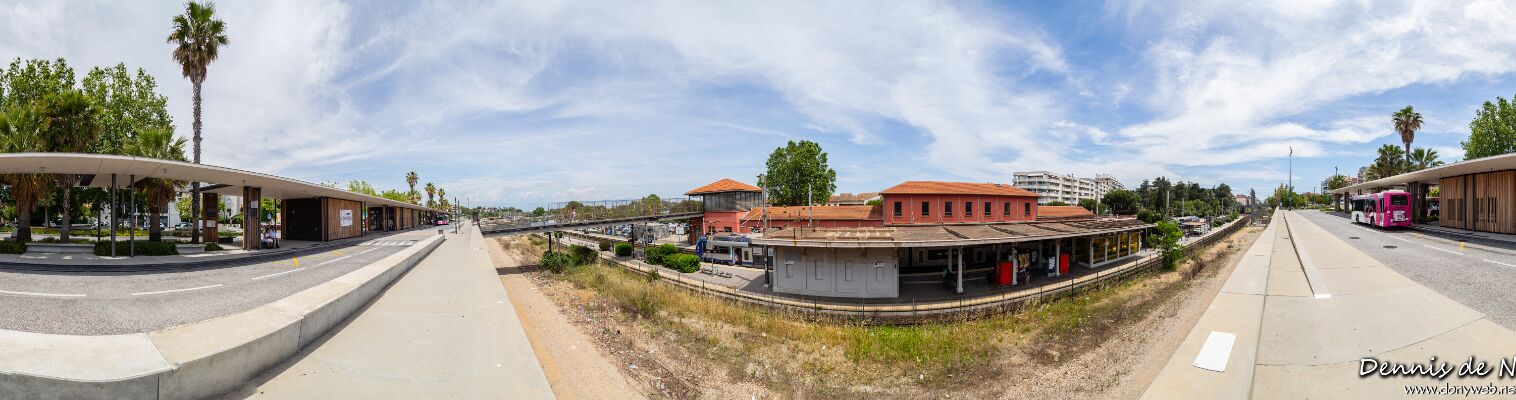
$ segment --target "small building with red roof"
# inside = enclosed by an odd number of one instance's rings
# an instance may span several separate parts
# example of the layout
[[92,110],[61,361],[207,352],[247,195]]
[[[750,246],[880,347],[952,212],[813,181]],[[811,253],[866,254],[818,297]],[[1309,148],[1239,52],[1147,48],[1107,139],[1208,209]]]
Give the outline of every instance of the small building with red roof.
[[693,218],[689,221],[690,229],[689,243],[695,243],[697,237],[702,234],[711,235],[719,232],[732,233],[742,233],[753,232],[752,230],[742,231],[740,219],[753,209],[762,206],[764,200],[761,188],[731,179],[724,178],[691,190],[685,193],[688,196],[700,196],[705,211],[702,217]]
[[1008,184],[928,181],[906,181],[881,192],[885,226],[990,223],[1004,223],[1036,220],[1038,216],[1037,194]]

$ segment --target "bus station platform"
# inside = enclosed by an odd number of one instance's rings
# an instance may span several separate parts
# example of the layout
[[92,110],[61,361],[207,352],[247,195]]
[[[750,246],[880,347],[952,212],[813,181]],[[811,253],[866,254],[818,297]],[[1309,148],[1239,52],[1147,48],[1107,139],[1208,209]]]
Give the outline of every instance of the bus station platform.
[[[1493,364],[1516,352],[1516,332],[1494,322],[1486,316],[1400,274],[1292,211],[1279,210],[1261,238],[1245,253],[1214,300],[1143,396],[1154,399],[1182,398],[1257,399],[1300,398],[1375,399],[1407,396],[1412,391],[1431,386],[1472,388],[1503,384],[1494,373],[1483,377],[1451,375],[1442,380],[1425,376],[1378,376],[1373,365],[1425,365],[1431,360],[1446,362],[1455,369],[1470,357]],[[1360,376],[1366,364],[1370,375]]]

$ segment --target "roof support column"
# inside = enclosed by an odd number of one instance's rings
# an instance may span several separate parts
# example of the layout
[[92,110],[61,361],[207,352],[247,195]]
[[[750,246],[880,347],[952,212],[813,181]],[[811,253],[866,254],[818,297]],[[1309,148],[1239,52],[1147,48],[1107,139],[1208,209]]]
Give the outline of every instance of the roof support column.
[[136,220],[135,185],[136,181],[134,175],[129,175],[129,181],[131,184],[129,187],[129,199],[128,204],[131,208],[130,217],[129,242],[129,254],[131,257],[135,257],[135,236]]
[[117,185],[116,174],[111,174],[110,210],[111,209],[109,228],[111,229],[111,257],[116,257],[116,226],[119,219],[119,206],[116,199],[118,186]]
[[957,277],[956,290],[958,294],[962,294],[964,292],[963,281],[964,264],[963,255],[963,247],[959,247],[957,250]]
[[263,248],[261,222],[261,188],[244,186],[242,191],[243,229],[243,249],[248,250],[255,250]]

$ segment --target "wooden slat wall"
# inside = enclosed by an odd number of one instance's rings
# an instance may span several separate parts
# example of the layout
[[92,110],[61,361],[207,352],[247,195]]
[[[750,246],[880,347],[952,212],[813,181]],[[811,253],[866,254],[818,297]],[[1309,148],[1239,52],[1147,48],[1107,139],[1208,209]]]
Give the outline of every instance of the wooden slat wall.
[[[355,201],[332,198],[328,198],[326,202],[327,209],[325,214],[328,218],[325,222],[327,240],[334,240],[362,236],[361,225],[363,221],[361,216],[362,210],[362,203]],[[353,213],[353,223],[349,226],[342,228],[340,215],[342,210],[347,210]]]
[[1465,193],[1466,188],[1464,184],[1465,176],[1441,178],[1439,184],[1441,208],[1439,220],[1441,226],[1459,229],[1470,229],[1468,217],[1467,203]]

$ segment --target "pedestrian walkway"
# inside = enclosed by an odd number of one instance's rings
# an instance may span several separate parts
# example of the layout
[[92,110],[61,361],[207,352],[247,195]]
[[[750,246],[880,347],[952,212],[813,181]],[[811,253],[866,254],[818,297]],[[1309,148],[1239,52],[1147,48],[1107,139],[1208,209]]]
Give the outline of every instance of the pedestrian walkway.
[[1408,391],[1426,387],[1477,387],[1510,385],[1492,373],[1485,377],[1459,377],[1455,373],[1442,380],[1421,376],[1359,376],[1366,357],[1381,362],[1424,366],[1434,358],[1456,370],[1470,355],[1493,366],[1516,351],[1516,333],[1489,320],[1485,316],[1399,274],[1293,212],[1279,211],[1261,238],[1247,251],[1218,295],[1143,397],[1157,399],[1182,398],[1238,399],[1358,398],[1371,399],[1408,396]]
[[484,247],[488,244],[472,226],[460,234],[447,233],[447,241],[384,292],[372,304],[299,355],[256,380],[232,396],[276,398],[386,398],[405,399],[428,398],[499,398],[522,399],[553,398],[550,387]]

